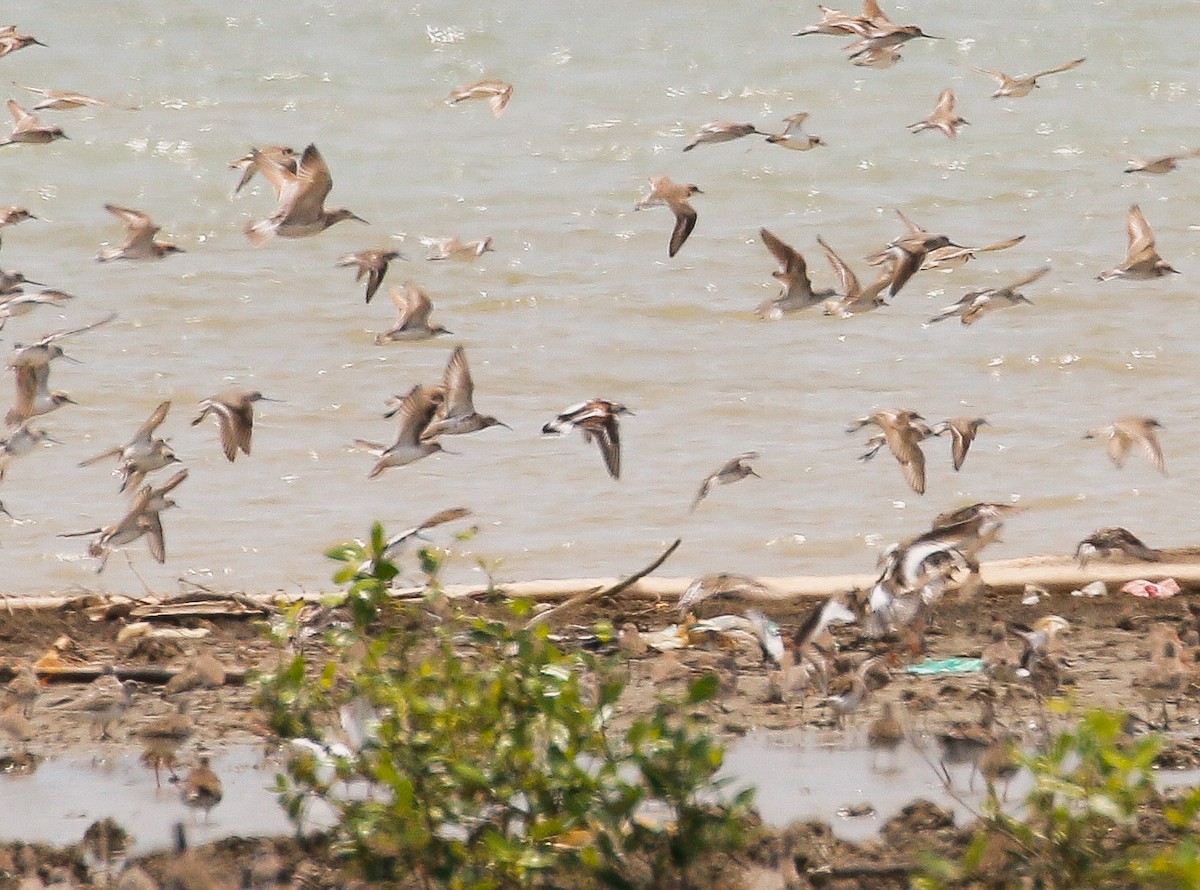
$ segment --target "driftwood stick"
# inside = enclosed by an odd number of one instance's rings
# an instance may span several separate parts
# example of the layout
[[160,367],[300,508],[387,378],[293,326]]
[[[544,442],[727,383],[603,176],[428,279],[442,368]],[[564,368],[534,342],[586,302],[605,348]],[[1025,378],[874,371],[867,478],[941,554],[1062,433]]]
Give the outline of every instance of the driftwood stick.
[[574,596],[557,606],[542,612],[534,617],[525,626],[531,628],[548,620],[553,616],[560,615],[574,608],[607,596],[615,596],[638,582],[653,572],[665,562],[681,544],[681,539],[676,539],[656,560],[638,572],[609,587],[597,587]]
[[[37,677],[45,683],[88,683],[108,673],[108,668],[99,666],[79,665],[54,669],[42,669],[36,671]],[[161,667],[117,667],[112,670],[116,678],[122,681],[128,680],[157,685],[165,684],[181,671],[162,668]],[[225,669],[225,685],[243,685],[248,671],[242,669]],[[16,674],[12,666],[0,666],[0,683],[6,682]]]
[[[1140,578],[1151,580],[1173,577],[1184,587],[1200,588],[1200,563],[1194,550],[1175,555],[1167,551],[1162,562],[1106,562],[1096,559],[1081,570],[1073,558],[1064,555],[1027,557],[986,562],[981,566],[984,584],[1003,594],[1020,593],[1026,584],[1034,584],[1055,592],[1066,592],[1100,579],[1113,591],[1126,582]],[[622,579],[609,577],[518,581],[496,584],[450,584],[443,588],[449,598],[468,598],[494,594],[498,589],[503,595],[552,602],[567,600],[586,592],[621,585]],[[874,572],[866,574],[763,577],[758,579],[767,592],[743,599],[766,606],[825,597],[857,587],[868,588],[878,576]],[[692,577],[641,577],[620,592],[628,600],[670,601],[678,598],[693,581]],[[61,609],[81,598],[76,596],[3,597],[3,609],[9,612]],[[320,601],[329,591],[315,591],[295,594],[275,593],[244,595],[244,599],[265,605]],[[402,598],[423,597],[424,587],[396,589],[395,595]]]

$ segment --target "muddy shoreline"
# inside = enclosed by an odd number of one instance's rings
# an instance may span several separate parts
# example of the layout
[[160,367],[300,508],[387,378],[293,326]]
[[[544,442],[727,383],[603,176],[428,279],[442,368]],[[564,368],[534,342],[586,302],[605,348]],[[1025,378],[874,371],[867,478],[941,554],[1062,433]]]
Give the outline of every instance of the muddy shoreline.
[[[998,718],[1010,729],[1029,734],[1045,720],[1065,724],[1068,716],[1048,715],[1027,682],[1015,678],[998,683],[982,673],[920,674],[908,672],[906,662],[980,657],[996,624],[1029,624],[1046,615],[1062,615],[1071,628],[1054,642],[1053,656],[1063,668],[1058,695],[1069,701],[1072,714],[1093,707],[1126,710],[1169,731],[1161,768],[1194,768],[1200,764],[1200,715],[1191,681],[1182,696],[1166,697],[1144,682],[1151,635],[1160,627],[1185,641],[1184,660],[1196,672],[1198,620],[1187,604],[1200,601],[1185,576],[1181,594],[1164,600],[1142,599],[1120,592],[1113,583],[1103,597],[1076,596],[1061,583],[1028,594],[1005,585],[947,594],[925,636],[923,652],[892,660],[889,683],[871,692],[859,708],[842,721],[819,692],[781,689],[753,646],[717,642],[662,652],[635,646],[611,655],[628,661],[628,685],[621,703],[624,714],[641,713],[663,689],[680,688],[703,671],[716,671],[721,681],[718,697],[703,706],[705,719],[728,746],[750,733],[805,729],[829,746],[860,744],[868,724],[890,703],[904,722],[909,744],[921,744],[958,721],[975,720],[982,690],[994,698]],[[141,678],[127,710],[109,727],[110,738],[98,740],[95,724],[69,717],[54,701],[82,695],[82,683],[46,682],[29,719],[28,742],[0,732],[0,751],[8,768],[0,783],[21,781],[20,755],[31,755],[34,763],[85,752],[100,760],[143,755],[145,726],[184,702],[195,729],[173,755],[183,771],[202,755],[254,746],[269,750],[273,742],[244,678],[273,666],[276,655],[252,609],[231,617],[203,611],[146,621],[133,617],[130,604],[87,597],[54,608],[14,609],[0,615],[0,684],[8,681],[19,667],[55,653],[60,669],[93,670],[106,664]],[[860,848],[838,840],[828,826],[806,824],[768,833],[730,886],[782,886],[790,862],[805,863],[814,875],[823,868],[827,886],[903,886],[915,841],[929,849],[962,843],[966,829],[934,805],[915,804],[880,828],[879,837]],[[614,597],[591,600],[554,615],[550,627],[571,646],[599,620],[651,634],[677,621],[673,596],[656,593],[651,577]],[[320,849],[275,836],[264,840],[226,840],[214,860],[231,875],[264,858],[264,844],[283,863],[273,881],[286,883],[309,871],[334,881],[333,863]],[[225,683],[168,694],[160,681],[186,669],[201,652],[212,656],[226,672]],[[813,606],[813,596],[800,593],[762,605],[788,638]],[[854,662],[897,646],[862,638],[854,627],[834,628],[839,657]],[[1167,565],[1110,562],[1088,567],[1099,577],[1163,577]],[[0,887],[30,873],[30,855],[11,843],[0,849]],[[64,848],[38,851],[34,869],[44,879],[79,852]],[[1032,570],[1079,571],[1065,558],[1040,557],[1025,563]],[[861,862],[857,876],[830,873],[830,862]],[[738,612],[747,604],[737,602],[713,604],[714,610]],[[496,614],[495,603],[471,602],[464,607]],[[793,886],[816,885],[801,867]],[[154,773],[146,766],[140,779],[153,787]]]

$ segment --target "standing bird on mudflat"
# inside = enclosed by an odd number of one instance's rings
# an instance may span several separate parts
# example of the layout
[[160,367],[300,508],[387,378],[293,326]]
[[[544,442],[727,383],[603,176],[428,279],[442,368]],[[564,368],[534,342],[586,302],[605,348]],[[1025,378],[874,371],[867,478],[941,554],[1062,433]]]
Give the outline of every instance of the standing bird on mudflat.
[[270,159],[256,150],[251,151],[252,159],[260,173],[272,183],[277,196],[277,208],[270,217],[249,224],[244,232],[255,247],[263,245],[274,236],[293,238],[306,237],[318,234],[342,220],[352,219],[366,224],[365,220],[345,208],[326,209],[325,200],[332,188],[333,182],[327,163],[314,144],[308,144],[294,172],[281,162]]
[[222,450],[228,461],[234,462],[239,449],[249,457],[251,450],[251,442],[253,426],[253,403],[259,401],[278,401],[264,396],[260,391],[237,387],[224,390],[199,402],[200,414],[190,422],[192,426],[198,425],[210,414],[215,415],[218,421]]
[[649,178],[651,188],[649,192],[635,203],[634,209],[639,210],[652,206],[667,205],[675,216],[675,222],[669,243],[669,256],[674,257],[691,234],[697,222],[697,214],[688,199],[695,194],[704,194],[695,184],[677,184],[667,176]]
[[570,429],[580,429],[586,443],[595,441],[598,445],[606,467],[612,478],[619,479],[621,462],[618,415],[632,413],[623,405],[601,398],[595,398],[566,408],[553,420],[544,425],[542,431],[544,435],[565,435]]

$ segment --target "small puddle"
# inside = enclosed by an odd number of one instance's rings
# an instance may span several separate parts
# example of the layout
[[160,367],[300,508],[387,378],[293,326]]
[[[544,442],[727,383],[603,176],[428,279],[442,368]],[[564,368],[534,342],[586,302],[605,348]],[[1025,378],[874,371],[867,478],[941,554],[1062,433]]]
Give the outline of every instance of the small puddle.
[[[134,754],[93,760],[78,756],[47,759],[30,775],[0,775],[0,839],[64,845],[79,842],[89,824],[111,816],[132,835],[130,852],[138,855],[172,847],[174,823],[184,823],[190,844],[201,844],[232,836],[273,836],[294,832],[272,789],[281,762],[264,756],[260,747],[240,747],[212,757],[213,767],[223,781],[223,798],[207,817],[183,805],[178,789],[164,777],[161,789],[155,789],[153,774]],[[948,793],[935,771],[937,744],[927,740],[925,754],[908,743],[892,754],[873,754],[858,737],[834,746],[813,731],[751,732],[728,747],[721,776],[729,779],[732,792],[748,786],[756,787],[755,804],[767,825],[782,828],[800,819],[829,822],[838,838],[857,843],[872,839],[887,820],[919,797],[954,812],[958,824],[968,824],[985,797],[983,779],[976,777],[974,792],[968,790],[969,766],[949,767],[960,801]],[[1161,788],[1200,784],[1200,770],[1163,770],[1158,776]],[[1033,783],[1023,770],[1012,781],[1007,799],[1014,812]],[[838,812],[870,804],[870,815],[848,816]],[[323,819],[310,808],[305,827],[319,827]]]
[[247,747],[212,756],[212,766],[222,780],[223,798],[206,816],[183,805],[177,785],[169,784],[165,770],[161,789],[156,789],[153,772],[143,765],[136,754],[93,760],[80,757],[53,758],[42,762],[31,775],[0,775],[0,839],[59,844],[77,843],[91,823],[111,816],[133,836],[130,853],[141,854],[172,847],[174,824],[181,822],[186,826],[189,844],[202,844],[229,836],[262,836],[288,834],[294,831],[272,789],[279,764],[263,757],[261,748]]
[[[819,820],[830,824],[835,835],[843,840],[860,843],[874,838],[885,823],[914,800],[922,797],[955,814],[956,825],[969,825],[987,795],[984,780],[976,775],[974,792],[968,790],[971,766],[949,766],[958,799],[949,793],[935,771],[939,756],[936,742],[923,739],[924,753],[907,743],[894,754],[872,752],[861,738],[850,738],[846,744],[830,745],[811,732],[798,731],[750,732],[728,748],[721,774],[731,780],[730,788],[756,787],[755,803],[765,823],[778,829],[797,821]],[[1019,812],[1021,802],[1032,787],[1032,776],[1023,769],[1010,781],[1007,806],[1010,812]],[[1164,770],[1157,774],[1160,787],[1166,788],[1200,784],[1200,770]],[[871,815],[848,816],[838,813],[870,804]]]

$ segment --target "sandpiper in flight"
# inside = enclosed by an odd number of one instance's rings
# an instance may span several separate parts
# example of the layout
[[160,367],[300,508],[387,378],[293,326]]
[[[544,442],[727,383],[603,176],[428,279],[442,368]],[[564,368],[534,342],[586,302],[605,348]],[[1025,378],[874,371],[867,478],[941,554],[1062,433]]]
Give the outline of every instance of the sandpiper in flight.
[[368,474],[368,478],[374,478],[390,467],[404,466],[434,453],[444,450],[439,442],[421,439],[443,399],[437,397],[431,388],[417,384],[404,396],[399,405],[392,413],[398,414],[398,428],[396,438],[390,446],[359,439],[354,441],[357,446],[377,455],[379,459]]
[[1147,220],[1137,204],[1132,204],[1127,215],[1127,228],[1128,242],[1126,259],[1120,265],[1099,273],[1098,280],[1105,281],[1118,278],[1141,280],[1161,277],[1178,271],[1165,262],[1156,249],[1155,236]]
[[929,319],[929,324],[939,322],[954,316],[959,316],[963,325],[969,325],[980,319],[984,314],[999,309],[1024,304],[1033,305],[1018,289],[1035,282],[1046,275],[1050,270],[1050,266],[1044,266],[1005,286],[969,292],[954,304],[945,308],[938,314]]
[[513,94],[513,86],[506,82],[494,80],[485,80],[454,90],[446,100],[446,104],[454,105],[465,100],[486,99],[494,117],[498,118],[503,113]]
[[233,194],[238,194],[260,170],[261,164],[269,162],[274,162],[291,172],[295,173],[298,165],[299,157],[291,147],[287,146],[265,145],[228,164],[230,169],[238,169],[242,171],[242,175],[238,183],[233,190]]
[[467,434],[498,425],[511,429],[508,425],[492,416],[479,414],[475,409],[473,403],[474,386],[466,359],[464,348],[460,345],[454,351],[446,367],[443,378],[444,398],[434,418],[421,434],[421,440],[429,440],[444,435]]
[[107,211],[121,220],[126,229],[127,235],[121,246],[99,250],[95,259],[102,262],[123,259],[137,260],[160,259],[172,253],[181,253],[185,251],[172,242],[157,240],[153,236],[160,231],[160,227],[144,212],[107,203],[104,206]]
[[114,447],[79,463],[79,467],[87,467],[111,457],[117,458],[122,479],[121,491],[131,490],[136,491],[148,474],[178,461],[173,451],[164,439],[154,437],[154,432],[164,422],[172,403],[168,400],[159,404],[151,415],[136,431],[128,442]]
[[801,151],[807,151],[815,147],[826,145],[819,136],[802,133],[802,128],[805,121],[810,115],[806,112],[800,112],[784,118],[785,128],[783,132],[778,134],[764,134],[768,143],[778,145],[784,148]]
[[316,235],[338,222],[349,219],[366,222],[351,211],[343,208],[328,209],[323,205],[334,184],[327,164],[315,145],[308,144],[294,172],[281,162],[270,159],[256,150],[250,152],[259,172],[272,183],[277,195],[277,210],[268,218],[249,224],[244,231],[254,246],[261,246],[274,236],[294,238]]
[[739,455],[729,460],[718,469],[705,478],[696,495],[688,511],[692,513],[714,487],[733,483],[751,476],[759,478],[759,474],[754,471],[749,462],[759,458],[759,452],[750,451]]
[[430,325],[429,317],[433,307],[431,300],[423,289],[411,282],[406,282],[403,288],[395,287],[390,288],[389,295],[396,310],[396,321],[391,329],[376,336],[374,344],[378,345],[405,340],[423,340],[442,334],[453,333],[440,325]]
[[1134,416],[1119,418],[1108,425],[1091,430],[1085,434],[1084,439],[1100,439],[1105,441],[1108,455],[1118,468],[1122,467],[1131,449],[1136,446],[1146,459],[1166,477],[1167,473],[1162,448],[1156,431],[1163,426],[1154,418]]
[[908,126],[910,132],[915,133],[930,129],[937,129],[949,138],[955,139],[960,127],[970,123],[955,112],[956,97],[952,89],[946,87],[940,93],[934,110],[929,116]]
[[701,144],[714,144],[730,141],[754,134],[761,135],[768,135],[759,131],[753,124],[724,121],[713,121],[704,125],[695,133],[684,147],[683,151],[689,151]]
[[1053,68],[1028,75],[1012,77],[1000,71],[968,66],[974,71],[990,77],[1000,84],[999,88],[992,94],[992,98],[1003,98],[1008,97],[1017,98],[1029,95],[1034,88],[1038,87],[1037,80],[1042,77],[1074,69],[1084,62],[1085,58],[1079,58]]
[[0,142],[0,146],[20,143],[33,144],[46,144],[56,140],[68,138],[60,127],[44,125],[36,116],[27,111],[14,100],[10,99],[6,103],[13,120],[13,130],[10,136]]
[[579,429],[586,442],[596,441],[608,471],[612,478],[619,479],[620,474],[621,456],[618,415],[632,413],[625,406],[602,398],[596,398],[566,408],[554,419],[543,426],[542,432],[546,435],[564,435],[571,429]]
[[634,209],[639,210],[652,206],[665,205],[669,207],[675,216],[675,223],[669,243],[669,256],[674,257],[688,238],[696,225],[697,214],[688,199],[695,194],[704,194],[695,184],[677,184],[668,177],[662,176],[649,179],[651,190],[635,203]]
[[222,449],[228,461],[234,462],[239,449],[249,457],[251,450],[251,441],[253,425],[253,403],[257,401],[278,401],[264,396],[260,391],[237,387],[224,390],[199,402],[200,413],[191,423],[192,427],[199,424],[211,413],[216,416],[219,424]]
[[339,267],[357,266],[356,282],[366,278],[367,282],[365,299],[368,304],[385,278],[390,261],[404,258],[400,251],[384,249],[369,249],[342,255],[335,264]]

